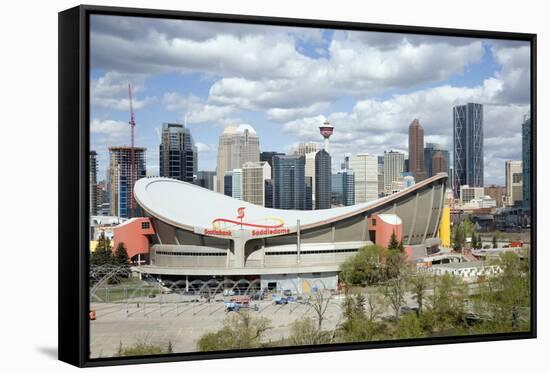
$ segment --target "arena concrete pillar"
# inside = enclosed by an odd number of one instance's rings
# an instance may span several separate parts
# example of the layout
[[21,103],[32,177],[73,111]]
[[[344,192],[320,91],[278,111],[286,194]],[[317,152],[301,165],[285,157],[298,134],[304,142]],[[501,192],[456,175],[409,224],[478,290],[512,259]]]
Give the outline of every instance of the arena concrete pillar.
[[241,237],[237,237],[233,240],[234,242],[234,262],[233,267],[236,268],[244,268],[245,264],[245,244],[247,240],[245,238]]

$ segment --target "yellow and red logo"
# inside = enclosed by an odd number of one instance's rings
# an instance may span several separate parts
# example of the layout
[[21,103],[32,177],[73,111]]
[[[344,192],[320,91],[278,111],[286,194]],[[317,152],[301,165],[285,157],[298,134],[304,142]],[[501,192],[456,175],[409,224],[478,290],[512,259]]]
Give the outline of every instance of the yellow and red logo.
[[238,227],[241,229],[244,227],[255,228],[251,230],[253,236],[263,235],[280,234],[290,233],[289,228],[283,228],[285,221],[276,217],[268,217],[264,218],[259,221],[250,221],[248,222],[244,221],[245,215],[245,207],[239,207],[237,210],[237,216],[235,219],[221,218],[215,218],[212,222],[213,231],[220,232],[230,232],[231,228]]

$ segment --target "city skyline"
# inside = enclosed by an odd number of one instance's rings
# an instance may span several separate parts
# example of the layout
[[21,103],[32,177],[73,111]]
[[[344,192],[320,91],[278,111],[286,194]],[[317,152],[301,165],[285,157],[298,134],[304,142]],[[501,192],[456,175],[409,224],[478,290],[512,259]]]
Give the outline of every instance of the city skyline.
[[[484,105],[485,151],[485,184],[504,184],[504,161],[521,158],[521,126],[523,116],[529,111],[529,47],[527,43],[462,38],[273,27],[265,27],[259,31],[257,26],[130,18],[120,22],[115,17],[93,16],[91,24],[91,148],[98,152],[98,180],[105,179],[109,146],[129,144],[127,84],[131,83],[135,92],[136,146],[146,147],[148,175],[158,175],[158,147],[162,122],[178,122],[187,125],[193,135],[199,154],[198,170],[215,170],[218,138],[226,125],[251,124],[261,139],[261,151],[287,152],[301,142],[323,142],[318,133],[318,125],[327,119],[338,128],[331,140],[332,159],[343,159],[345,153],[382,155],[384,150],[397,150],[407,155],[408,124],[415,118],[420,119],[425,131],[425,142],[439,143],[444,149],[452,150],[452,107],[470,102],[478,102]],[[127,43],[140,43],[140,64],[128,64]],[[274,45],[269,54],[253,53],[265,43]],[[240,63],[235,51],[252,53],[250,59]],[[222,59],[229,62],[222,67],[212,62]],[[339,65],[346,66],[346,71],[338,70]]]

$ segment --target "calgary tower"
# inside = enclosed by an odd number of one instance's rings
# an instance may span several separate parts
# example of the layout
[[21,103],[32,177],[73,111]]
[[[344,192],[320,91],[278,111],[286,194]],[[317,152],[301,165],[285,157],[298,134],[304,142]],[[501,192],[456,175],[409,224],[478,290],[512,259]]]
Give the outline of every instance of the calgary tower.
[[332,126],[327,120],[319,127],[320,133],[324,139],[324,145],[325,151],[329,152],[329,139],[331,135],[332,135],[334,130],[334,126]]

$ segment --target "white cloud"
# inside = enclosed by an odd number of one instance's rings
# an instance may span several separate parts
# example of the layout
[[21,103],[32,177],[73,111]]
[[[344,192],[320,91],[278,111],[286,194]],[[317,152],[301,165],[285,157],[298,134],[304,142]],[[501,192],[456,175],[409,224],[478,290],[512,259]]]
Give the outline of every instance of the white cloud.
[[155,101],[154,97],[147,96],[141,99],[135,96],[144,90],[144,84],[145,76],[137,74],[123,74],[116,72],[107,72],[106,74],[96,79],[92,79],[90,83],[90,90],[91,96],[90,103],[92,107],[102,108],[120,111],[129,111],[129,92],[128,85],[132,84],[132,102],[134,110],[139,110]]
[[230,105],[214,105],[204,102],[198,97],[191,95],[185,96],[175,92],[169,92],[164,95],[163,100],[164,107],[168,110],[181,112],[183,121],[189,123],[194,123],[215,122],[224,118],[231,114],[235,111],[234,107]]
[[106,120],[92,119],[90,126],[90,132],[94,135],[98,135],[106,141],[115,141],[124,139],[129,138],[130,134],[130,127],[127,122],[111,120],[109,119]]

